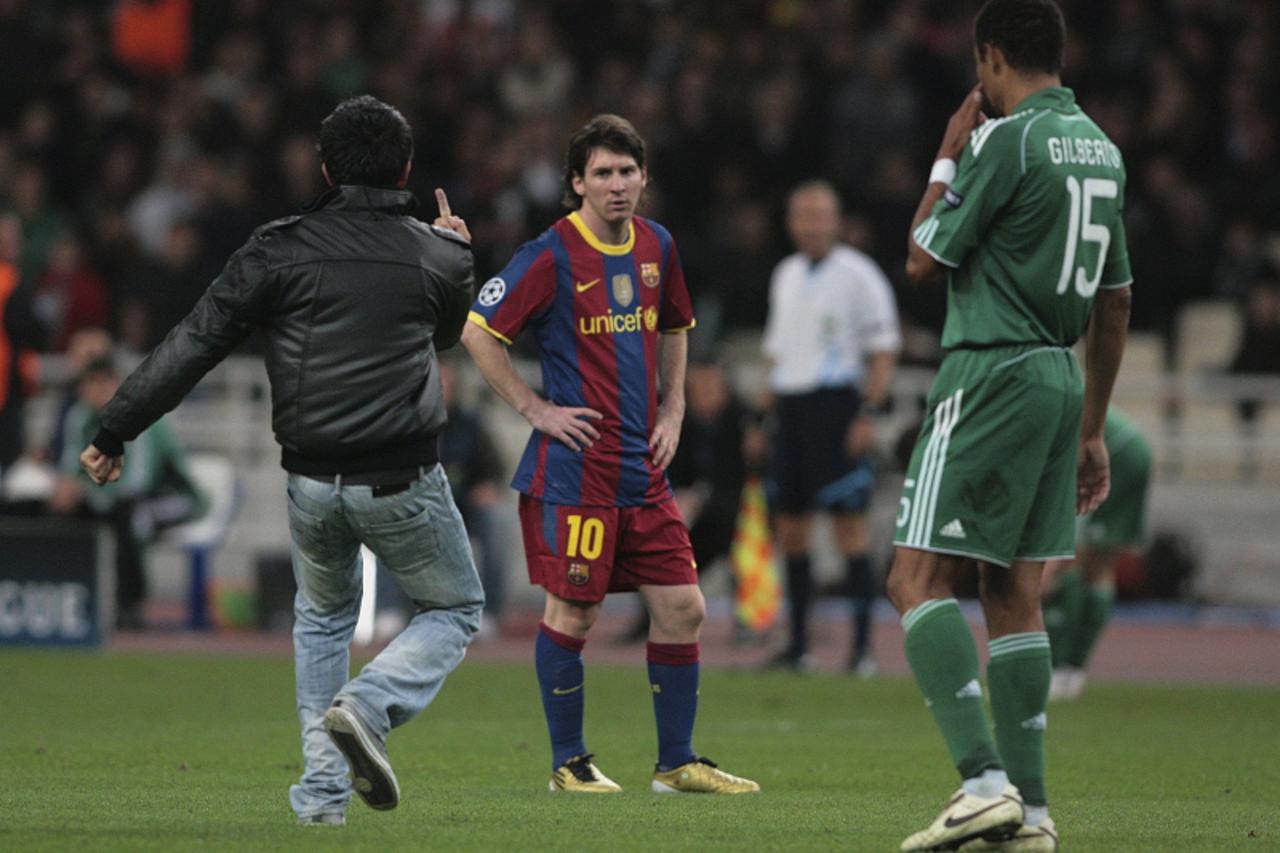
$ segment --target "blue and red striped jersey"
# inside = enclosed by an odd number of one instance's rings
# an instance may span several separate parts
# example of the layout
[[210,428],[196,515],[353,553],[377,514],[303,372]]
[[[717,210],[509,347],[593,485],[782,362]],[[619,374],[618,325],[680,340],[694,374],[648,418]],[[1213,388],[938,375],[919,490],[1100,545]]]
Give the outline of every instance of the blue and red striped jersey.
[[604,416],[594,424],[602,437],[582,453],[536,430],[531,436],[511,484],[520,492],[551,503],[584,506],[634,506],[658,502],[672,495],[665,473],[653,464],[648,444],[658,408],[658,334],[692,328],[695,320],[674,240],[664,226],[635,216],[626,244],[602,244],[576,212],[560,220],[540,236],[520,248],[505,269],[481,287],[469,319],[509,345],[529,324],[539,345],[544,394],[555,405],[593,408]]

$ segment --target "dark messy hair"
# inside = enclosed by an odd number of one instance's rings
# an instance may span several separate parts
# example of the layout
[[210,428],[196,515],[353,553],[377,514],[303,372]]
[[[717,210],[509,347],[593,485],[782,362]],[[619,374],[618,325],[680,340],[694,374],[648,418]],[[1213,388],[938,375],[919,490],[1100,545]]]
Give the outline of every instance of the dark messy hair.
[[573,190],[573,177],[583,177],[592,151],[599,146],[619,154],[630,155],[642,170],[645,165],[645,142],[632,124],[626,119],[614,114],[601,114],[594,117],[571,137],[565,159],[563,179],[564,191],[562,202],[566,208],[577,209],[582,206],[582,198]]
[[979,10],[974,27],[974,39],[981,56],[985,57],[987,45],[994,45],[1000,48],[1011,67],[1019,70],[1038,71],[1054,74],[1062,71],[1066,29],[1062,12],[1054,0],[990,0]]
[[413,137],[409,124],[397,109],[369,95],[361,95],[341,102],[321,123],[318,145],[320,155],[330,179],[335,184],[349,184],[390,187],[398,184],[413,153]]

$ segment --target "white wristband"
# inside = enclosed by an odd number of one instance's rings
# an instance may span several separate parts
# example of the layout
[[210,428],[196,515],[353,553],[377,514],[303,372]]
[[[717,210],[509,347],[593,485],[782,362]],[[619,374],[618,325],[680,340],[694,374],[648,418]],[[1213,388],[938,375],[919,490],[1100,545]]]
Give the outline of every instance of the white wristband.
[[939,182],[949,187],[955,178],[957,170],[957,165],[955,160],[948,158],[944,158],[934,161],[929,177],[929,183]]

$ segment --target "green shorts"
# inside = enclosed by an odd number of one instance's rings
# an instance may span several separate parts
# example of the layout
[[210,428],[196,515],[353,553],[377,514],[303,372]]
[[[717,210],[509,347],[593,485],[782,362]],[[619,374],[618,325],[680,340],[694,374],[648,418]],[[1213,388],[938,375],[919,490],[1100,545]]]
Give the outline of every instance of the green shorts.
[[1097,549],[1123,549],[1141,544],[1144,538],[1147,500],[1152,466],[1152,453],[1149,444],[1134,427],[1113,429],[1113,418],[1107,421],[1106,442],[1110,458],[1111,487],[1107,499],[1091,514],[1079,520],[1078,542],[1081,547]]
[[946,357],[929,393],[928,412],[909,465],[897,519],[895,545],[971,558],[1006,567],[1016,560],[1070,559],[1074,556],[1077,453],[1083,405],[1083,381],[1075,355],[1065,348],[1026,345],[975,350],[955,350]]

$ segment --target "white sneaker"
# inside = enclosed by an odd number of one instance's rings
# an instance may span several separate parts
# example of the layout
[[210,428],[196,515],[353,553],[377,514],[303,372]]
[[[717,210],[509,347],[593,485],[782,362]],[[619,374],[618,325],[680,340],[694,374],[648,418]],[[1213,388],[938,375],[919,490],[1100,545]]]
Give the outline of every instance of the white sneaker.
[[1012,837],[1024,823],[1024,809],[1022,799],[1016,787],[1007,784],[1001,795],[995,798],[983,798],[969,794],[962,788],[956,792],[938,816],[927,828],[908,837],[899,848],[905,853],[912,851],[955,850],[965,843],[979,838],[997,841]]
[[298,819],[298,825],[306,827],[329,826],[341,827],[345,825],[345,817],[343,813],[337,812],[325,812],[306,816]]
[[1058,850],[1059,838],[1054,824],[1051,818],[1047,818],[1044,822],[1036,826],[1022,825],[1013,837],[1002,841],[990,841],[980,838],[962,845],[959,849],[963,851],[1005,851],[1009,853],[1054,853]]
[[399,803],[399,786],[387,755],[383,738],[373,731],[357,714],[338,698],[323,716],[323,725],[333,742],[344,755],[350,768],[353,788],[371,808],[379,810],[393,810]]
[[860,658],[852,665],[851,672],[861,679],[870,679],[876,677],[879,672],[878,664],[875,658],[870,654],[866,654]]
[[1080,670],[1070,667],[1060,667],[1053,670],[1049,693],[1049,701],[1065,701],[1073,699],[1079,695],[1078,691],[1073,692],[1074,681],[1077,675],[1083,676]]

